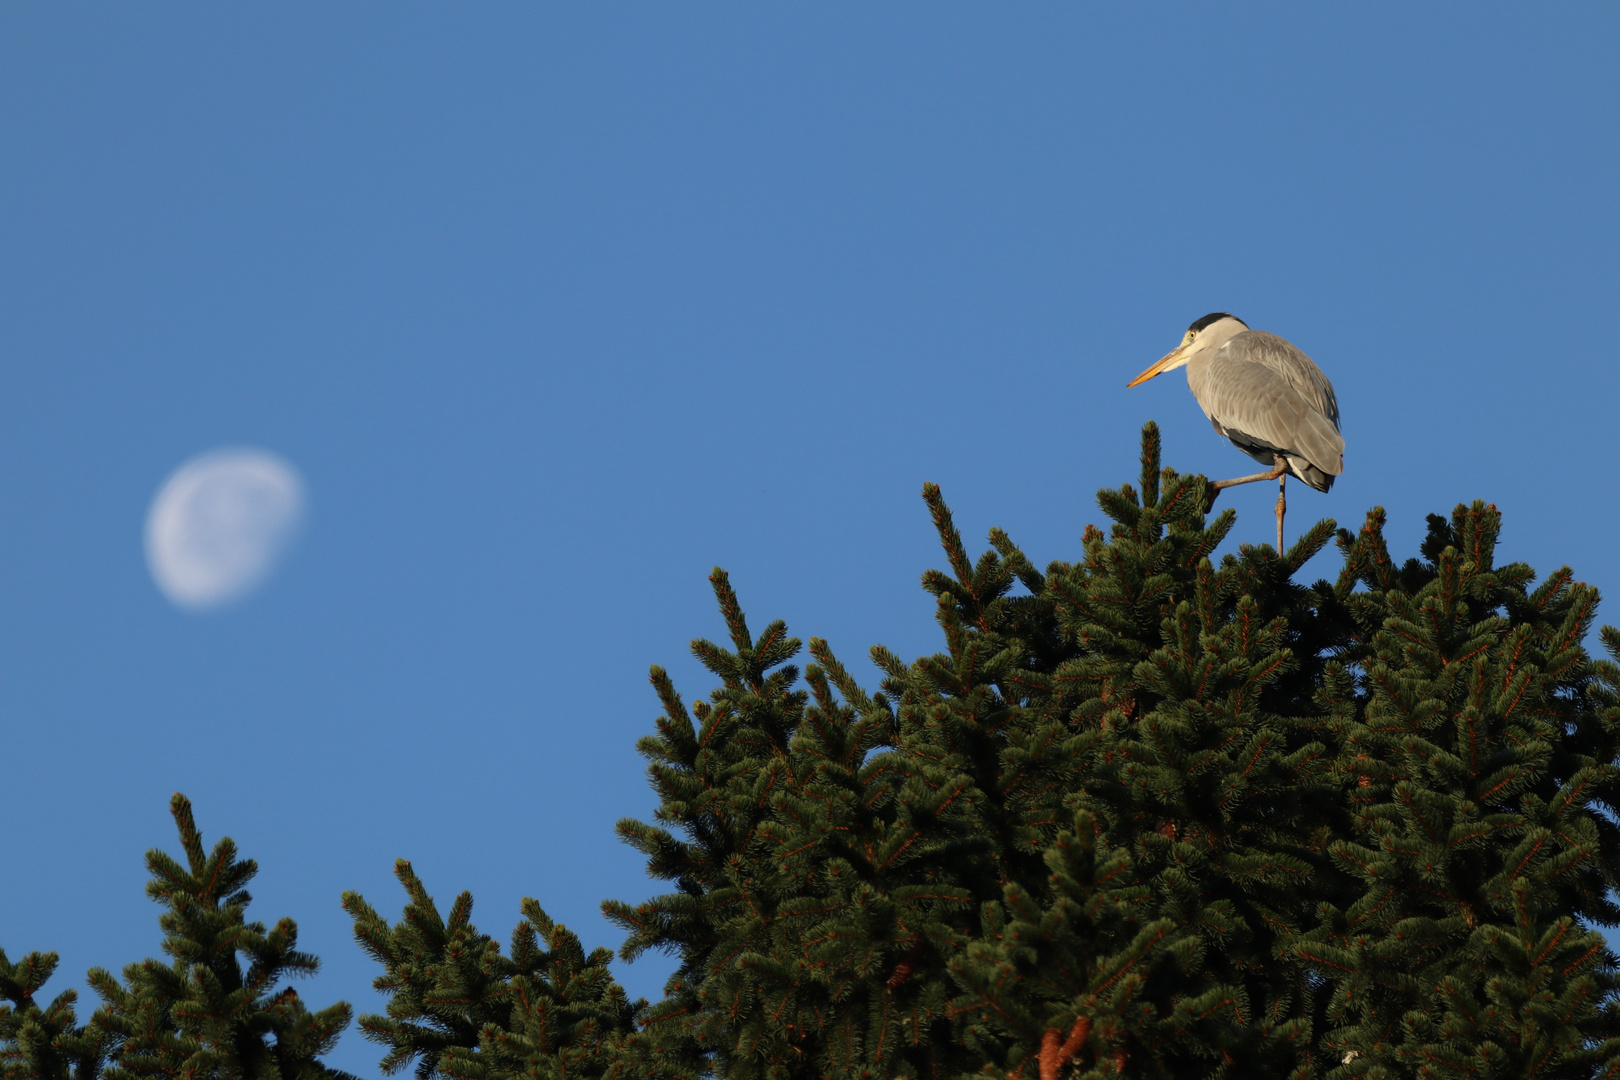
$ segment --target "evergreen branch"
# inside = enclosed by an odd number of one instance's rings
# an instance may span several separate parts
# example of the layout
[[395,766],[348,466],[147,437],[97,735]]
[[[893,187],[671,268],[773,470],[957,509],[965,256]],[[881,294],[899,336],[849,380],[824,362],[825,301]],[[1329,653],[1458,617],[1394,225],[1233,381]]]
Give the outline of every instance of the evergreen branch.
[[1159,492],[1161,445],[1161,435],[1157,424],[1150,420],[1144,424],[1141,435],[1141,476],[1142,502],[1144,506],[1155,505],[1159,502]]
[[934,525],[949,563],[958,583],[966,590],[972,590],[974,575],[959,532],[954,525],[951,513],[944,501],[939,484],[925,483],[922,490],[924,500],[929,509]]

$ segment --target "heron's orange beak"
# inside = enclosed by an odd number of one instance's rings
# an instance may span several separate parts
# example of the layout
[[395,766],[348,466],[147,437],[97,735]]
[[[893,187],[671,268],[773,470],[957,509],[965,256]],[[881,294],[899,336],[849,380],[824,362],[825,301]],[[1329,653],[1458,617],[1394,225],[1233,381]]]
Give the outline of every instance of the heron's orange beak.
[[1147,369],[1128,384],[1126,388],[1132,388],[1180,365],[1183,360],[1185,346],[1179,346]]

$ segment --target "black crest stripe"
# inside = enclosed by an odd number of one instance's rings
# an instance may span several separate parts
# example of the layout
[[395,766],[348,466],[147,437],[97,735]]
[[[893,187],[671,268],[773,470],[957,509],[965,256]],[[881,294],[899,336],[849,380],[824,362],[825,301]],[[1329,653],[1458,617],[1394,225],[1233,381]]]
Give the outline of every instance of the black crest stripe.
[[1231,318],[1242,324],[1242,320],[1225,312],[1216,312],[1207,315],[1195,321],[1189,328],[1189,332],[1199,332],[1220,319]]

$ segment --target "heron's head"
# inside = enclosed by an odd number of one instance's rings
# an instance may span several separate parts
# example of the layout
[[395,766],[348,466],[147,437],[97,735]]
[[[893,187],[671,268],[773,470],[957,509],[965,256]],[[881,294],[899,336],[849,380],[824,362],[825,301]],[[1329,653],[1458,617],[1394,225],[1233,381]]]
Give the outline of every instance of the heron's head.
[[1217,348],[1237,334],[1247,330],[1248,326],[1235,316],[1221,311],[1204,316],[1192,323],[1178,346],[1130,382],[1126,388],[1134,387],[1165,372],[1184,366],[1196,355],[1210,349]]

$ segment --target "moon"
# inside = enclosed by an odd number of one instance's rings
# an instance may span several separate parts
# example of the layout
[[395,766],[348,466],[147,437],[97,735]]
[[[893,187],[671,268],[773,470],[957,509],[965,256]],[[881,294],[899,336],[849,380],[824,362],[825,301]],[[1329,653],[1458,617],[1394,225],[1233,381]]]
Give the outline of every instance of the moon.
[[216,608],[246,596],[267,579],[299,531],[305,514],[305,486],[297,471],[284,459],[266,450],[247,448],[220,448],[188,459],[168,477],[153,499],[146,519],[145,544],[148,566],[158,588],[176,607],[196,611]]

